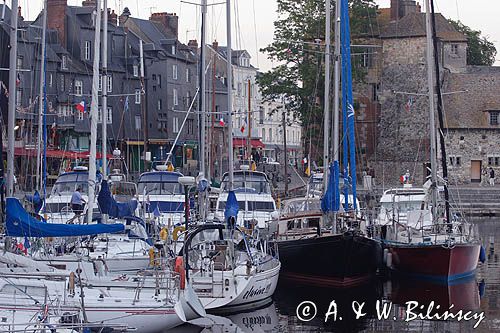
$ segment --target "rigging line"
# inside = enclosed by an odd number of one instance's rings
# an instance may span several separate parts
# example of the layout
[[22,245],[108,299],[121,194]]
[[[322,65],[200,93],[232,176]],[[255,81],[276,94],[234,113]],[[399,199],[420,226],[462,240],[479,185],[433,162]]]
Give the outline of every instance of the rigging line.
[[257,68],[259,68],[259,51],[258,44],[257,31],[256,24],[255,5],[255,0],[252,0],[253,19],[254,31],[255,42],[256,60],[257,64]]

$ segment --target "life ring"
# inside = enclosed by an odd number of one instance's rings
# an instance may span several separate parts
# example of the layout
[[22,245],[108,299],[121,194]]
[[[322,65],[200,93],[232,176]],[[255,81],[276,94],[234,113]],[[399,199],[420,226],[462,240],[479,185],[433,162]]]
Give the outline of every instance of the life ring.
[[173,231],[172,237],[174,241],[177,241],[179,236],[179,232],[184,232],[186,230],[184,226],[177,226],[179,227],[175,227]]
[[179,273],[180,277],[180,289],[184,290],[185,288],[185,277],[186,277],[184,265],[182,256],[177,256],[175,262],[175,266],[174,268],[175,272]]
[[163,241],[167,240],[168,234],[168,229],[165,227],[161,229],[160,234],[160,239],[164,240]]

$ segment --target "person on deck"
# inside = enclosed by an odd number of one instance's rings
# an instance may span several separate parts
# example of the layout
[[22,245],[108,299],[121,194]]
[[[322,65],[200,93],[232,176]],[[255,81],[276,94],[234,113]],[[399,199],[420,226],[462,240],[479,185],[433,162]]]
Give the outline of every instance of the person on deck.
[[71,200],[71,205],[72,209],[75,214],[74,218],[72,219],[79,218],[83,212],[84,208],[85,201],[82,196],[81,194],[81,190],[82,190],[81,186],[78,186],[76,190],[72,195]]
[[168,162],[167,165],[167,171],[172,172],[174,171],[174,167],[171,162]]

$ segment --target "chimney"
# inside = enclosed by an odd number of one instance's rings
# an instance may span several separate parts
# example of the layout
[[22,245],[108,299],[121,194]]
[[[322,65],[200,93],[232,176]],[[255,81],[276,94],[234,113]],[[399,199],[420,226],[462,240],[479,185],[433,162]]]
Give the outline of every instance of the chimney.
[[67,0],[47,0],[47,20],[48,28],[56,30],[58,34],[59,41],[64,48],[66,48],[66,30],[65,26],[66,20],[66,16]]
[[119,25],[122,26],[123,26],[128,19],[131,15],[130,11],[128,7],[125,7],[122,13],[119,17],[118,19],[119,21]]
[[21,6],[19,6],[18,9],[18,17],[19,21],[24,21],[24,19],[21,12]]
[[160,13],[152,13],[150,20],[153,21],[158,22],[162,24],[164,28],[166,33],[173,35],[177,40],[178,38],[178,17],[175,13],[171,13],[164,12]]
[[188,43],[188,47],[195,53],[199,52],[198,51],[198,43],[196,39],[192,40],[189,40]]
[[113,9],[110,14],[109,9],[108,10],[108,22],[113,25],[116,26],[118,21],[118,16]]
[[399,19],[399,0],[391,0],[390,5],[390,13],[391,13],[390,17],[391,21],[395,21]]
[[86,0],[82,2],[82,6],[85,7],[96,6],[96,1],[94,0]]

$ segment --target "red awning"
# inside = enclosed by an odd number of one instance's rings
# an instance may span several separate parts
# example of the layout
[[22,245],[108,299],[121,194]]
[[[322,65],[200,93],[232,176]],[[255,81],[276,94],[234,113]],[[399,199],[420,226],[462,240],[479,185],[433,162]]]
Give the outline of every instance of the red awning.
[[[62,158],[75,159],[88,159],[90,152],[82,152],[66,151],[62,150],[46,149],[46,156],[49,158],[57,158],[64,159]],[[20,147],[15,148],[15,156],[22,156],[35,157],[37,150],[35,149],[28,149]],[[99,159],[101,158],[101,153],[98,152],[96,158]],[[107,154],[107,158],[112,158],[112,154]]]
[[[247,145],[247,139],[239,138],[235,138],[234,137],[233,142],[234,147],[246,147]],[[254,148],[263,148],[266,146],[259,140],[261,139],[251,139],[251,146]]]

